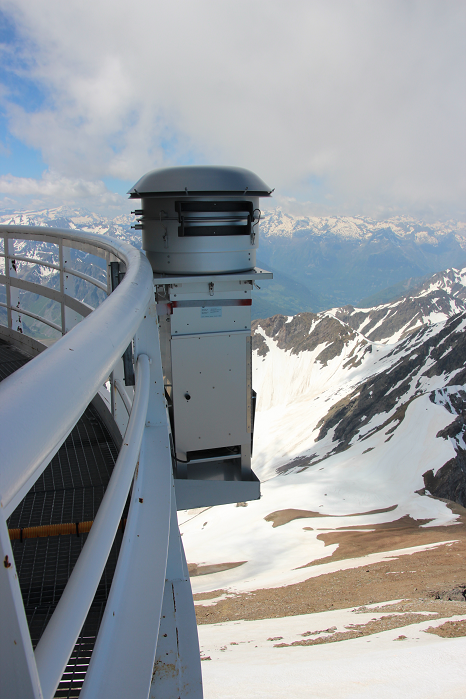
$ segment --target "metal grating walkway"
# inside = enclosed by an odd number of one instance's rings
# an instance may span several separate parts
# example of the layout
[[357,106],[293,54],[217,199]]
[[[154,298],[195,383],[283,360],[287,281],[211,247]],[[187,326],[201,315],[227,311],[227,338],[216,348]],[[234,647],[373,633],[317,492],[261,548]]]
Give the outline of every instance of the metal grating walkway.
[[[8,523],[9,529],[22,529],[35,526],[86,522],[93,521],[105,491],[118,454],[118,449],[94,407],[90,404],[81,418],[49,465],[10,517]],[[83,533],[11,540],[32,641],[35,648],[58,602],[88,535]],[[118,531],[106,566],[92,605],[68,665],[55,695],[61,699],[71,699],[79,696],[109,592],[122,539],[122,532]],[[33,358],[0,339],[0,381]],[[44,396],[44,409],[47,409],[47,396]]]

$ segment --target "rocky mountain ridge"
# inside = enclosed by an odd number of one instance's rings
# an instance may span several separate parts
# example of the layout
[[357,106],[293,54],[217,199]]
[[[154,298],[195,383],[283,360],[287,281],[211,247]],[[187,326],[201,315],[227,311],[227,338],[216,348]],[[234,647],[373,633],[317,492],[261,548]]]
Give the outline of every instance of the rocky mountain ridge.
[[[301,401],[314,400],[315,421],[306,439],[312,445],[307,452],[276,466],[276,473],[301,472],[380,434],[384,444],[389,442],[402,423],[410,404],[425,395],[432,404],[441,405],[454,417],[448,426],[430,438],[448,440],[456,454],[437,469],[425,470],[424,485],[430,494],[466,505],[466,446],[464,441],[466,408],[466,366],[466,323],[465,292],[466,270],[450,270],[436,275],[413,296],[408,296],[395,303],[364,311],[347,307],[317,314],[306,313],[291,317],[279,316],[253,322],[253,344],[260,410],[274,410],[279,404],[298,405]],[[286,390],[281,390],[279,384],[287,381]],[[303,382],[303,373],[310,378]],[[387,448],[378,444],[379,451]]]
[[401,339],[422,325],[436,323],[466,309],[466,270],[450,269],[443,272],[435,274],[426,282],[394,302],[367,309],[354,308],[350,305],[333,310],[335,317],[343,321],[355,330],[362,333],[370,340],[379,341]]

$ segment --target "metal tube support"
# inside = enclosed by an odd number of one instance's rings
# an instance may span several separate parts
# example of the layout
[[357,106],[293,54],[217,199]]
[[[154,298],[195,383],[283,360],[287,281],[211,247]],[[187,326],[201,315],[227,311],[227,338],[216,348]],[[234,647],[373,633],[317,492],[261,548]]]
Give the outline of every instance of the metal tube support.
[[24,607],[8,530],[3,514],[0,509],[0,596],[2,607],[0,630],[0,690],[1,696],[10,699],[42,699],[42,694]]
[[124,434],[128,421],[128,417],[131,407],[129,411],[123,394],[120,388],[124,390],[124,391],[127,396],[127,392],[124,386],[124,379],[123,362],[121,358],[120,358],[113,368],[113,385],[115,390],[113,392],[112,414],[116,424],[121,434]]
[[175,494],[173,490],[172,499],[169,548],[165,587],[160,628],[153,674],[149,699],[203,699],[201,666],[198,635],[194,604],[188,570],[177,520]]
[[52,699],[77,639],[91,604],[111,548],[124,507],[138,457],[143,435],[149,397],[150,365],[147,355],[140,355],[138,359],[137,388],[132,413],[119,455],[106,491],[85,545],[55,611],[48,624],[36,649],[35,654],[44,699]]
[[71,258],[71,247],[62,244],[62,250],[63,266],[61,270],[61,275],[63,279],[63,297],[65,326],[65,333],[69,332],[72,328],[78,324],[81,320],[78,313],[70,308],[66,304],[66,297],[75,297],[75,279],[66,268],[67,263],[69,263]]
[[131,413],[132,407],[132,403],[130,398],[123,384],[120,379],[115,379],[114,382],[115,387],[123,402],[125,407],[129,416]]

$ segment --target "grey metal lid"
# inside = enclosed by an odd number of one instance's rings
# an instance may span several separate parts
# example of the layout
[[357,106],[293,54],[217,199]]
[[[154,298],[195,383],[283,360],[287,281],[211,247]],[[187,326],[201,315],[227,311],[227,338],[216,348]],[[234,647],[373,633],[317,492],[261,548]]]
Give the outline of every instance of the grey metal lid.
[[242,196],[270,196],[273,191],[255,174],[244,168],[221,166],[185,166],[159,169],[151,171],[142,177],[128,193],[131,198],[140,198],[166,196],[207,196],[211,195]]

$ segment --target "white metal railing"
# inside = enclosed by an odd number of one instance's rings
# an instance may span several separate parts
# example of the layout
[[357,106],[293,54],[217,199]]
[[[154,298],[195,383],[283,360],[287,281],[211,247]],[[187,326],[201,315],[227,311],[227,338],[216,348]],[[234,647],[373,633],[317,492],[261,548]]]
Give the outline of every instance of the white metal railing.
[[[0,283],[5,283],[8,329],[21,331],[21,313],[36,318],[64,334],[57,342],[0,383],[0,539],[3,564],[0,568],[0,602],[2,613],[0,628],[0,677],[2,696],[17,698],[52,699],[94,597],[133,481],[133,494],[123,542],[108,605],[120,601],[122,609],[115,632],[115,615],[106,610],[83,691],[86,697],[148,697],[151,680],[164,591],[173,491],[168,422],[164,394],[151,266],[143,254],[131,246],[106,237],[59,229],[0,226],[4,242],[5,274],[0,276]],[[122,447],[108,486],[85,545],[62,596],[34,653],[32,648],[6,521],[54,456],[85,409],[118,363],[133,337],[137,361],[136,388],[132,403],[118,376],[113,383],[129,416]],[[52,242],[58,245],[60,265],[34,259],[35,263],[56,269],[60,275],[60,290],[51,289],[17,277],[14,239]],[[106,288],[101,282],[67,266],[65,252],[72,247],[104,257],[107,263],[118,260],[125,268],[125,278],[112,293],[109,276]],[[18,288],[36,293],[61,303],[60,325],[22,308],[14,294]],[[66,293],[66,278],[69,273],[108,291],[109,297],[95,310]],[[156,531],[155,556],[149,558],[143,544]],[[109,684],[108,667],[119,657],[133,659],[130,670],[121,661],[112,667],[112,680]],[[177,580],[187,581],[180,553],[178,571],[173,573]],[[76,326],[75,313],[86,318]],[[144,571],[142,579],[127,571]],[[181,542],[173,544],[182,552]]]
[[35,654],[42,690],[45,696],[52,696],[61,678],[93,599],[118,528],[128,494],[140,450],[148,405],[150,373],[148,355],[139,355],[137,370],[137,388],[128,426],[122,446],[109,483],[82,552],[75,566],[53,615],[48,624],[36,649]]
[[[106,283],[73,267],[70,262],[71,250],[82,250],[105,260],[108,268],[110,261],[115,260],[123,261],[121,246],[115,239],[110,246],[103,236],[76,233],[75,231],[27,226],[15,227],[0,225],[0,239],[3,244],[0,257],[4,262],[3,274],[0,274],[0,283],[5,285],[5,301],[0,300],[0,306],[6,309],[8,327],[24,333],[22,315],[32,318],[63,334],[70,330],[78,321],[76,314],[85,317],[94,310],[92,306],[75,297],[71,292],[71,280],[75,278],[83,280],[101,291],[110,294],[112,290],[110,276],[107,272]],[[33,293],[61,305],[61,317],[59,323],[33,312],[22,304],[19,291]],[[23,279],[17,268],[17,265],[22,262],[56,271],[58,275],[58,290]],[[26,256],[15,251],[15,243],[18,239],[27,242],[35,241],[42,244],[52,243],[56,247],[58,255],[58,264],[43,258]],[[51,255],[51,250],[45,253]]]
[[[74,327],[44,353],[2,382],[0,386],[1,407],[11,416],[18,405],[21,418],[16,424],[11,417],[0,424],[0,439],[3,465],[0,474],[0,493],[4,514],[8,517],[53,457],[89,403],[107,379],[133,337],[153,296],[152,270],[145,256],[130,245],[92,234],[80,235],[73,231],[21,227],[12,234],[10,229],[0,225],[0,232],[28,240],[45,239],[65,240],[77,247],[87,245],[88,249],[109,253],[126,265],[126,272],[123,281],[102,305],[89,314],[85,321]],[[28,441],[21,437],[21,421],[27,422],[30,431]],[[38,288],[35,292],[47,296],[51,290],[29,283]],[[6,423],[11,423],[4,440],[2,433]],[[62,304],[67,309],[69,300],[63,293]]]

